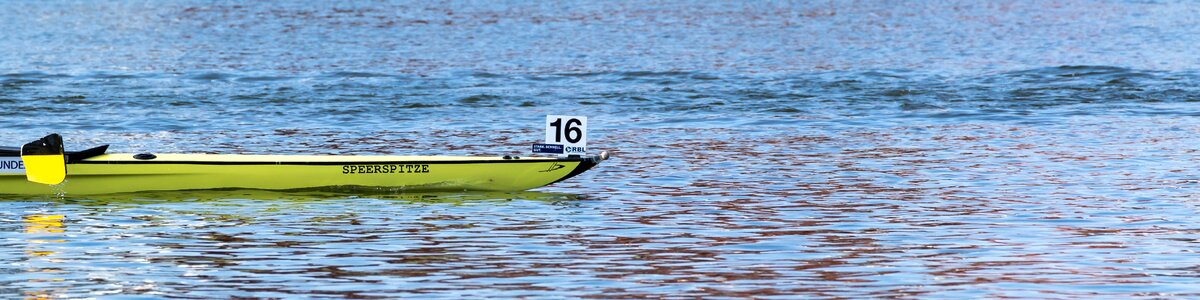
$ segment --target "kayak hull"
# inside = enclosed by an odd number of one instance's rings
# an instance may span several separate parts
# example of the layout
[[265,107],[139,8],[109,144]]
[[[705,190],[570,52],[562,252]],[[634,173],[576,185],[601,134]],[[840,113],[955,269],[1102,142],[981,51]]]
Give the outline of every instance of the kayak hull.
[[405,191],[520,191],[540,187],[570,178],[591,168],[603,159],[599,156],[552,158],[413,156],[329,156],[166,154],[140,159],[131,154],[106,154],[67,164],[67,180],[60,185],[46,185],[28,182],[23,174],[0,174],[0,194],[32,194],[83,195],[154,191],[221,189],[250,189],[279,190],[357,187],[382,188]]

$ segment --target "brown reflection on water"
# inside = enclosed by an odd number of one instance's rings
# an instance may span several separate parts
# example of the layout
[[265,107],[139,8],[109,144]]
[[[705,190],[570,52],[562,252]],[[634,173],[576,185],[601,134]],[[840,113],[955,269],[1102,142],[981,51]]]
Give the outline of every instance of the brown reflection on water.
[[[708,230],[754,234],[719,238],[703,234],[677,233],[645,238],[620,238],[592,247],[625,249],[629,256],[642,260],[643,268],[619,269],[612,279],[660,274],[659,283],[682,281],[724,282],[732,279],[775,280],[813,278],[820,288],[752,290],[742,294],[706,290],[698,295],[762,295],[817,294],[853,287],[868,288],[886,286],[886,275],[907,272],[909,276],[931,275],[930,286],[964,286],[998,283],[1060,284],[1149,283],[1124,267],[1079,268],[1059,266],[1079,263],[1051,252],[1021,250],[1060,242],[1021,233],[1027,225],[1004,220],[1011,213],[1034,214],[1027,222],[1046,220],[1080,220],[1081,210],[1103,211],[1122,199],[1068,190],[1084,176],[1110,176],[1106,168],[1132,158],[1130,154],[1106,152],[1104,148],[1079,148],[1040,128],[968,126],[931,126],[914,133],[914,128],[850,132],[844,135],[765,137],[741,136],[719,129],[683,129],[655,130],[629,136],[690,136],[664,144],[674,156],[654,148],[622,149],[622,158],[634,161],[654,161],[654,164],[614,165],[608,170],[636,178],[625,190],[645,197],[610,218],[643,226],[662,226],[663,232],[676,232],[690,224]],[[1130,245],[1120,241],[1075,241],[1075,237],[1136,234],[1134,229],[1056,227],[1069,233],[1059,247],[1126,250]],[[701,270],[692,266],[721,263],[722,253],[754,253],[773,258],[760,267],[736,266],[718,270]],[[702,251],[694,249],[759,243],[774,240],[787,240],[795,244],[764,251]],[[918,295],[925,292],[906,288],[879,289],[874,295]],[[1008,205],[1051,205],[1060,211],[1017,209]],[[803,253],[838,253],[817,259],[788,259]],[[699,239],[670,247],[657,246],[674,238]],[[894,267],[913,264],[924,273]],[[987,253],[964,261],[962,254]],[[1067,168],[1094,168],[1098,171],[1078,172]],[[912,239],[885,238],[894,235],[908,236]],[[1142,181],[1140,190],[1154,189]],[[789,264],[794,272],[778,271]],[[757,176],[724,176],[729,173]],[[977,239],[975,234],[992,237]]]
[[[587,192],[576,195],[448,195],[420,196],[315,194],[289,201],[287,193],[254,193],[182,204],[181,208],[157,210],[166,216],[134,219],[150,223],[137,234],[165,240],[147,242],[159,252],[137,254],[154,265],[184,268],[183,283],[159,287],[176,292],[211,289],[277,295],[325,295],[344,297],[451,295],[465,290],[483,296],[594,298],[827,297],[905,298],[932,295],[952,297],[1077,297],[1089,294],[1078,290],[1060,292],[1058,286],[1154,285],[1158,275],[1187,276],[1195,266],[1146,263],[1166,251],[1182,251],[1198,240],[1185,221],[1195,208],[1177,194],[1163,193],[1190,178],[1171,177],[1180,166],[1143,163],[1155,158],[1125,153],[1144,139],[1087,144],[1061,138],[1068,129],[963,124],[811,132],[797,129],[763,133],[725,129],[657,128],[618,131],[606,142],[619,155],[590,172],[551,188]],[[989,291],[1012,291],[1003,285],[1025,286],[1013,294]],[[644,143],[647,138],[664,141],[660,144]]]

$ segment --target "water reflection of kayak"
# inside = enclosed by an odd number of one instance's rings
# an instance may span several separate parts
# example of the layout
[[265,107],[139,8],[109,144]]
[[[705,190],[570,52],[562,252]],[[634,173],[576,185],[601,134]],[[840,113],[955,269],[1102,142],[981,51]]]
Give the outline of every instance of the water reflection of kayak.
[[[27,181],[23,170],[0,172],[0,194],[65,194],[79,195],[129,192],[242,188],[247,189],[284,190],[329,187],[355,187],[384,188],[407,191],[519,191],[540,187],[571,178],[591,168],[607,158],[607,153],[587,156],[549,157],[375,156],[255,155],[211,154],[105,154],[106,145],[82,151],[65,153],[66,182],[52,186]],[[16,161],[21,159],[21,149],[1,148],[0,161]]]

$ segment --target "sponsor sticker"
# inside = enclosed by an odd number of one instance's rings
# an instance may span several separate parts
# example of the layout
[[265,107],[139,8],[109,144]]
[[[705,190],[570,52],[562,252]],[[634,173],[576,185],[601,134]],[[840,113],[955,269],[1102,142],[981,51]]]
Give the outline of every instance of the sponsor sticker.
[[535,153],[558,154],[564,154],[564,145],[548,144],[532,144],[532,152]]
[[0,157],[0,174],[26,174],[25,170],[24,163],[20,157]]

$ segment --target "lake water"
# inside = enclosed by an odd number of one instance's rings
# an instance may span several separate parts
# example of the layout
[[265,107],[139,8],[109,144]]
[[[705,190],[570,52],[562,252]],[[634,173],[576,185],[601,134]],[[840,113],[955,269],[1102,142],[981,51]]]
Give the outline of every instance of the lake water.
[[12,147],[55,131],[64,135],[69,150],[110,143],[114,152],[521,155],[541,139],[545,114],[588,115],[590,148],[613,151],[615,158],[571,180],[529,192],[409,194],[358,192],[183,191],[97,196],[5,197],[0,209],[0,298],[350,298],[847,298],[1105,298],[1199,296],[1200,178],[1195,167],[1200,143],[1200,58],[1193,49],[1200,40],[1200,5],[1176,1],[991,3],[972,1],[906,2],[558,2],[342,3],[290,4],[190,1],[8,2],[0,13],[0,139]]

